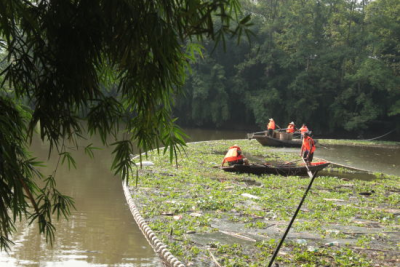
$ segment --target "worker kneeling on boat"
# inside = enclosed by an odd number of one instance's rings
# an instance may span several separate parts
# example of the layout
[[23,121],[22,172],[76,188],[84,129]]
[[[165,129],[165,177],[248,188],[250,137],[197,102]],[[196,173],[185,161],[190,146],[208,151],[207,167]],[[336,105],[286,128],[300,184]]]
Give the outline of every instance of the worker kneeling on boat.
[[304,138],[303,138],[300,156],[302,156],[304,159],[307,165],[310,165],[313,159],[313,157],[315,149],[316,149],[314,140],[311,138],[309,133],[307,132],[304,133]]
[[230,166],[237,164],[243,165],[249,165],[248,159],[243,156],[242,153],[242,152],[239,146],[235,144],[234,146],[231,146],[226,154],[222,163],[222,167],[226,161],[228,164]]

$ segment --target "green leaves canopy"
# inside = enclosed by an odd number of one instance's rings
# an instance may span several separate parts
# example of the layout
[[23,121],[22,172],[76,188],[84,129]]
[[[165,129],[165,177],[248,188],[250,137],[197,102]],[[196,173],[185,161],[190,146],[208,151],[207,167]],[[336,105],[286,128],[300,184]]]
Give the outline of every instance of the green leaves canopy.
[[[0,102],[2,111],[0,115],[1,138],[0,179],[1,201],[0,246],[7,249],[10,241],[8,235],[18,214],[27,214],[44,226],[39,229],[50,237],[54,237],[50,214],[59,208],[58,214],[68,215],[69,208],[74,205],[69,198],[58,193],[51,182],[42,190],[38,190],[34,180],[33,172],[35,163],[29,160],[24,148],[27,137],[32,136],[35,127],[39,126],[41,138],[50,142],[50,150],[57,153],[69,164],[75,165],[64,143],[67,139],[77,147],[81,135],[99,133],[104,143],[111,134],[116,140],[120,132],[125,132],[124,138],[115,142],[115,153],[114,169],[126,177],[131,163],[130,158],[135,142],[141,152],[162,146],[169,150],[171,161],[179,149],[184,146],[183,135],[170,114],[172,96],[180,92],[180,88],[184,82],[185,71],[193,55],[185,51],[199,51],[198,46],[193,46],[188,41],[205,37],[225,41],[225,36],[245,31],[248,19],[240,19],[240,6],[238,0],[217,0],[211,1],[189,0],[180,1],[106,0],[95,1],[85,0],[6,0],[0,2],[0,30],[1,46],[6,52],[6,65],[3,70],[4,82],[1,89]],[[19,99],[28,104],[31,116],[26,118],[21,110],[22,105]],[[218,28],[213,22],[212,13],[219,18]],[[33,213],[28,210],[28,202],[35,207]],[[188,50],[183,49],[182,44],[189,46]],[[85,128],[80,124],[86,120]]]
[[[206,113],[195,113],[201,115],[186,121],[188,125],[228,126],[240,124],[251,128],[255,124],[264,129],[269,117],[273,117],[284,128],[291,120],[298,124],[307,123],[314,133],[319,134],[341,133],[359,135],[365,130],[372,131],[400,129],[399,119],[400,111],[400,77],[399,73],[400,51],[400,2],[395,0],[358,1],[352,0],[310,0],[304,1],[289,0],[285,1],[243,1],[243,11],[253,15],[251,31],[257,36],[250,47],[245,41],[239,46],[228,45],[228,53],[223,54],[216,50],[212,55],[210,47],[204,54],[206,58],[205,62],[194,75],[208,75],[213,66],[218,65],[225,75],[219,87],[224,89],[226,97],[220,98],[219,108],[227,109],[226,115],[218,117],[218,124]],[[193,114],[201,100],[192,98],[190,92],[198,84],[194,77],[185,86],[188,92],[188,110],[180,105],[176,113]],[[211,88],[213,84],[207,83],[204,87]],[[180,97],[177,101],[184,102]]]

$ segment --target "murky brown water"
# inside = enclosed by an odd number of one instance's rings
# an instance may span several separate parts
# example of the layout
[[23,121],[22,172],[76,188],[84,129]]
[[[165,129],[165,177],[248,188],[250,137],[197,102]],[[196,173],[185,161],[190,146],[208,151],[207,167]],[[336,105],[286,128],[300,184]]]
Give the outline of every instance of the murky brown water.
[[319,148],[315,153],[315,155],[338,163],[373,172],[379,172],[393,175],[400,176],[400,148],[387,148],[365,147],[332,146]]
[[[9,255],[0,252],[0,267],[23,266],[140,266],[162,266],[157,256],[138,228],[126,204],[121,185],[121,181],[118,177],[114,177],[110,169],[112,160],[111,155],[111,149],[106,149],[102,151],[96,151],[94,160],[85,156],[83,150],[73,154],[77,164],[77,169],[70,170],[62,165],[57,172],[56,178],[59,191],[74,198],[76,209],[68,221],[62,220],[56,223],[56,240],[53,247],[46,243],[44,238],[38,234],[38,228],[34,225],[28,227],[26,223],[18,224],[18,231],[14,237],[15,245]],[[32,149],[40,160],[46,159],[48,146],[35,139]],[[51,173],[55,165],[56,157],[52,157],[43,173],[47,174]],[[95,143],[99,143],[98,140],[91,140]]]
[[[318,146],[315,152],[315,157],[325,159],[342,165],[372,172],[386,173],[392,175],[400,176],[400,147],[396,148],[367,147],[355,146],[331,145],[324,145],[322,146]],[[288,148],[283,148],[279,151],[298,152],[298,149]]]
[[[61,192],[74,198],[77,209],[68,221],[63,220],[57,223],[56,241],[53,247],[47,244],[42,236],[39,236],[36,226],[28,226],[24,223],[20,224],[14,239],[16,244],[9,255],[0,252],[0,267],[23,266],[91,266],[162,266],[156,255],[138,228],[126,204],[122,191],[120,178],[114,177],[110,169],[112,158],[110,148],[95,152],[95,159],[91,159],[84,155],[83,151],[78,151],[74,154],[78,169],[69,171],[66,167],[61,167],[57,173],[57,186]],[[371,171],[400,175],[400,149],[361,148],[357,147],[334,146],[326,148],[318,148],[315,156],[339,163],[353,166]],[[185,132],[191,136],[191,141],[196,141],[226,139],[246,139],[246,132],[228,131],[219,131],[192,129]],[[35,153],[41,160],[46,159],[48,146],[35,139],[32,148]],[[52,158],[44,172],[48,174],[52,172],[56,158]],[[298,149],[278,149],[289,152],[298,152]],[[91,140],[95,145],[99,140]]]

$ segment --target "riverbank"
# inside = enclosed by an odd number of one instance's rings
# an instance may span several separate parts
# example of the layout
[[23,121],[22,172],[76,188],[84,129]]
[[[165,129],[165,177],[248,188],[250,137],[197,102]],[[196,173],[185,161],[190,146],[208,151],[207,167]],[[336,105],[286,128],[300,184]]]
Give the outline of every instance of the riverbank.
[[[176,258],[187,266],[267,266],[271,257],[299,202],[310,180],[304,177],[287,177],[271,175],[262,176],[228,173],[214,167],[219,165],[227,149],[233,141],[214,141],[188,144],[185,154],[179,156],[178,166],[170,165],[168,158],[149,153],[148,159],[156,164],[139,170],[138,187],[135,186],[135,177],[130,181],[129,188],[136,206],[148,225]],[[400,266],[399,242],[400,190],[399,177],[377,174],[377,179],[369,181],[336,178],[328,175],[318,176],[275,262],[282,266]],[[273,151],[268,147],[261,147],[256,140],[236,140],[237,144],[242,147],[244,154],[267,161],[289,161],[298,159],[298,155]]]

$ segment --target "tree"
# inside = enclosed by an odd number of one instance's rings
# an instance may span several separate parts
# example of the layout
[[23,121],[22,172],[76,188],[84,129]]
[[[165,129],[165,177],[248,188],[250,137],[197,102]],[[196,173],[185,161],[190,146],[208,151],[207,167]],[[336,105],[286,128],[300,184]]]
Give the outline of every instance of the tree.
[[189,120],[193,120],[196,124],[196,126],[201,126],[211,121],[213,123],[217,125],[226,120],[228,116],[228,95],[227,95],[224,81],[226,81],[225,72],[222,66],[218,64],[213,64],[212,59],[207,57],[201,62],[195,64],[184,89],[186,97],[177,100],[177,109],[179,113],[185,113],[185,109],[191,113],[183,118]]
[[[386,88],[387,101],[386,105],[388,109],[389,116],[400,116],[400,94],[399,90],[400,74],[400,22],[399,18],[400,14],[400,2],[391,0],[379,0],[371,2],[367,9],[366,21],[368,25],[371,34],[370,39],[371,39],[370,46],[371,54],[370,65],[377,65],[376,70],[368,66],[369,71],[371,75],[371,83],[380,88]],[[398,119],[394,119],[397,123],[396,127],[399,127]]]
[[[305,1],[287,0],[249,1],[243,0],[243,10],[253,15],[252,31],[257,37],[252,42],[250,47],[243,43],[239,46],[235,46],[229,54],[213,53],[201,69],[211,69],[215,64],[225,71],[225,79],[218,80],[228,98],[221,97],[220,106],[227,104],[228,116],[219,118],[218,122],[225,120],[225,124],[214,123],[206,112],[196,112],[209,126],[244,125],[257,125],[263,129],[270,116],[284,124],[292,121],[309,124],[316,134],[349,133],[358,135],[368,128],[369,132],[398,128],[398,116],[400,116],[399,83],[399,1],[391,0],[362,1],[352,0],[321,0]],[[190,114],[200,106],[203,98],[191,98],[191,104],[187,106],[185,114]],[[186,88],[198,88],[199,83],[194,79],[188,79]],[[212,86],[202,83],[202,93]],[[184,121],[190,125],[195,125],[198,121]]]
[[[164,153],[169,151],[171,161],[184,146],[183,133],[175,124],[176,119],[171,116],[172,97],[180,92],[189,63],[200,48],[190,43],[193,39],[201,40],[204,36],[210,39],[224,42],[226,36],[241,35],[249,24],[249,16],[240,20],[240,6],[238,0],[191,1],[187,0],[180,1],[66,0],[1,0],[0,6],[0,44],[6,52],[7,63],[2,72],[4,79],[0,93],[0,248],[7,250],[12,242],[9,237],[14,228],[14,222],[22,216],[28,216],[32,222],[37,220],[41,232],[52,242],[55,231],[50,216],[53,212],[67,217],[73,205],[73,200],[57,191],[53,175],[45,179],[35,168],[39,165],[28,153],[27,144],[37,126],[41,137],[50,141],[50,153],[56,153],[71,166],[75,164],[66,146],[67,141],[78,147],[80,137],[99,133],[105,145],[108,135],[117,138],[118,132],[125,131],[124,139],[115,141],[113,169],[124,178],[128,177],[131,166],[130,156],[134,142],[141,152],[164,146]],[[38,179],[44,179],[44,185],[41,189],[37,184]],[[213,22],[212,15],[219,17],[219,26]],[[93,147],[89,146],[84,149],[91,156]]]

